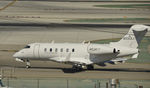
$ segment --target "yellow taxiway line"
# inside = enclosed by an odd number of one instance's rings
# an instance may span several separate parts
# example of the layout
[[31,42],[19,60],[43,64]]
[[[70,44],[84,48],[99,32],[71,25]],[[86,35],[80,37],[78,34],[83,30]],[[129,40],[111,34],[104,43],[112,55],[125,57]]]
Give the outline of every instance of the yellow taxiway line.
[[0,11],[4,10],[15,3],[15,2],[19,0],[13,0],[12,2],[1,8],[0,7]]

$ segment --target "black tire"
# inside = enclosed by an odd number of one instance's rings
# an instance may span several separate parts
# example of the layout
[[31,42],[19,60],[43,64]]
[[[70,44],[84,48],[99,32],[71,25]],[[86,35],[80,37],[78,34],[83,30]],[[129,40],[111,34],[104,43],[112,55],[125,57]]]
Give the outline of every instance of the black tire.
[[82,71],[84,69],[81,67],[74,66],[71,68],[75,71]]
[[32,66],[26,65],[27,70],[28,68],[32,68],[30,67]]
[[93,70],[94,68],[94,66],[92,65],[87,65],[87,69],[89,70]]

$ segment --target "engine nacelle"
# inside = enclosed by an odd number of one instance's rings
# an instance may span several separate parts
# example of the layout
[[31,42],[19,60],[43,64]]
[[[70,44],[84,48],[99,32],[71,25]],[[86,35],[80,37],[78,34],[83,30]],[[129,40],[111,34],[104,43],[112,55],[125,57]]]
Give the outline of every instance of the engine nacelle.
[[88,48],[88,53],[93,54],[105,54],[118,53],[121,51],[119,50],[118,50],[115,48],[107,46],[94,44],[91,44]]

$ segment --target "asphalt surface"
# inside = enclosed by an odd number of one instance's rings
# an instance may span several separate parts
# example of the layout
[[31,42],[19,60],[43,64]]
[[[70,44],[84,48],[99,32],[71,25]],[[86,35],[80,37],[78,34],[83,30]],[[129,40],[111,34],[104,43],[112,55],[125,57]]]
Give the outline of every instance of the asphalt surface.
[[[52,62],[38,61],[31,61],[32,68],[28,69],[25,69],[25,63],[17,62],[15,60],[12,56],[15,52],[23,48],[27,44],[37,42],[51,42],[51,40],[55,40],[57,42],[78,42],[96,40],[102,39],[119,38],[123,37],[128,31],[130,26],[136,23],[120,23],[119,25],[114,23],[97,24],[93,23],[72,23],[64,22],[64,20],[73,19],[92,18],[96,19],[101,18],[122,18],[126,17],[133,18],[148,18],[150,13],[149,9],[123,9],[101,8],[93,7],[93,5],[106,4],[112,4],[108,2],[90,2],[92,3],[86,2],[83,3],[79,2],[49,2],[45,1],[45,2],[40,1],[36,2],[32,1],[19,1],[15,3],[15,4],[0,12],[0,65],[1,71],[4,77],[23,78],[92,78],[108,78],[131,79],[139,79],[139,80],[143,79],[150,80],[150,64],[148,63],[141,64],[129,63],[114,65],[107,64],[109,65],[107,67],[103,67],[95,66],[95,70],[84,70],[80,72],[75,72],[70,69],[72,66],[64,64]],[[1,8],[10,2],[7,1],[0,1],[0,8]],[[125,4],[120,2],[115,2],[118,4]],[[149,36],[150,32],[146,35]],[[126,4],[130,4],[127,1]],[[149,24],[148,22],[143,24]]]
[[[106,0],[108,1],[104,0],[18,0],[21,1],[45,1],[58,2],[109,2],[107,1],[112,2],[145,2],[150,0],[141,0],[143,1],[139,0]],[[10,0],[0,0],[3,1],[12,1]]]
[[79,24],[75,23],[77,24],[69,23],[70,24],[66,23],[0,23],[0,26],[26,26],[33,27],[31,26],[36,27],[41,27],[39,26],[48,27],[86,27],[101,28],[129,28],[133,25],[135,24],[89,24],[81,23]]
[[[33,24],[35,23],[39,24],[39,23],[43,24],[58,23],[70,23],[72,22],[67,22],[64,20],[77,19],[91,19],[110,18],[149,18],[150,11],[146,8],[108,8],[98,7],[94,7],[94,5],[98,5],[125,4],[131,4],[131,3],[120,3],[98,2],[54,2],[44,1],[46,2],[38,1],[17,1],[17,2],[5,9],[0,11],[0,23],[29,23]],[[0,8],[1,8],[7,5],[11,1],[0,1]],[[126,24],[133,24],[137,23],[138,24],[140,22],[133,22],[135,21],[128,23],[123,23]],[[142,22],[142,24],[148,24],[150,23],[145,22]],[[108,22],[107,24],[116,23],[114,22]],[[132,3],[133,4],[141,4],[136,2],[134,3]],[[149,4],[146,2],[142,4]],[[90,23],[92,22],[88,22],[86,23]],[[94,22],[91,23],[95,24]]]
[[[14,67],[9,67],[7,66],[1,67],[1,72],[2,70],[3,77],[18,78],[67,78],[90,79],[108,79],[114,78],[121,79],[144,80],[150,80],[150,69],[148,68],[150,65],[148,64],[135,64],[133,63],[119,64],[115,66],[113,65],[109,65],[109,63],[107,67],[101,67],[95,66],[95,69],[93,70],[88,70],[84,69],[83,71],[79,71],[77,72],[72,70],[70,65],[67,65],[50,62],[40,62],[36,61],[31,63],[33,67],[29,69],[27,69],[23,66],[17,66],[17,65]],[[129,65],[131,66],[128,66]]]

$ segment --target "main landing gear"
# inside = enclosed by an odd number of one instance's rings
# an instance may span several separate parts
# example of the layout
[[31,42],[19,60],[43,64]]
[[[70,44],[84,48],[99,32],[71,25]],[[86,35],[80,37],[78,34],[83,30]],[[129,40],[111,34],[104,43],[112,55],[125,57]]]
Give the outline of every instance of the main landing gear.
[[[85,69],[85,66],[81,64],[77,64],[73,65],[72,69],[75,71],[82,71],[83,69],[84,67]],[[87,66],[87,70],[93,70],[94,68],[94,66],[92,65],[87,65],[86,68]]]
[[94,68],[94,66],[92,65],[87,65],[87,70],[93,70]]
[[82,71],[84,67],[82,64],[74,64],[72,68],[74,71]]
[[26,63],[26,68],[30,68],[31,66],[30,62],[27,58]]

